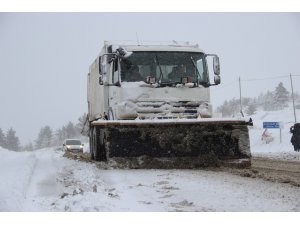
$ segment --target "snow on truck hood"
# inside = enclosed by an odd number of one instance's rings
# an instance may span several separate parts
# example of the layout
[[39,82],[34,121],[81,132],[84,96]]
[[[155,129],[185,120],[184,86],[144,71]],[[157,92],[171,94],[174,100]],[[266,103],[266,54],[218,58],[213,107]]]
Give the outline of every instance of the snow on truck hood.
[[117,106],[115,111],[119,119],[133,118],[140,117],[145,119],[159,116],[160,117],[171,117],[169,118],[180,117],[186,118],[190,116],[194,118],[201,114],[205,117],[211,117],[211,106],[209,103],[209,90],[203,87],[191,88],[194,84],[178,85],[175,87],[160,87],[158,88],[154,85],[147,84],[142,81],[140,82],[123,82],[120,91],[120,101],[115,103]]

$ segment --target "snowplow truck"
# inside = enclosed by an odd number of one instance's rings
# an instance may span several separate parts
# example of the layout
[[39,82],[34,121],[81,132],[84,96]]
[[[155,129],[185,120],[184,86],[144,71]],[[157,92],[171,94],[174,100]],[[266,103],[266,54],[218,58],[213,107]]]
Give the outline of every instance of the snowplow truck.
[[[234,120],[228,120],[221,118],[213,118],[213,112],[210,100],[210,87],[220,84],[220,68],[219,57],[214,54],[207,54],[196,45],[186,43],[182,44],[140,44],[104,42],[102,50],[89,69],[87,90],[89,131],[91,159],[99,161],[107,161],[114,158],[137,158],[141,157],[154,158],[167,161],[173,159],[192,165],[192,163],[208,165],[218,162],[236,163],[241,165],[250,166],[251,160],[248,127],[250,123],[242,119]],[[208,67],[208,60],[213,68],[214,76],[210,82]]]

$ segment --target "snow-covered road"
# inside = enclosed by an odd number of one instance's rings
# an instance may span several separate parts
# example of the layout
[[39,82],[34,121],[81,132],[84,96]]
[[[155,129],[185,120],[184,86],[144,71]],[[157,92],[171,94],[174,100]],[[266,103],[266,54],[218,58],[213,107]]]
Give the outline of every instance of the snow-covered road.
[[95,164],[71,160],[63,157],[63,153],[52,149],[45,149],[32,152],[15,153],[4,149],[0,149],[0,175],[1,179],[0,190],[0,211],[127,211],[251,211],[300,211],[300,188],[289,184],[276,183],[252,178],[243,177],[220,171],[196,170],[120,170],[115,169],[107,170],[97,168]]

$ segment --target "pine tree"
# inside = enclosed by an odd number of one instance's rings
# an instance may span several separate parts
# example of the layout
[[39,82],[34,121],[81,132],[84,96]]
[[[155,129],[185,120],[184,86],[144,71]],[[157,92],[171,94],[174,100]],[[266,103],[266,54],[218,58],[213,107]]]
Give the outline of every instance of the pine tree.
[[35,141],[36,143],[36,149],[45,148],[45,147],[49,147],[53,146],[53,133],[50,127],[51,126],[46,126],[41,128],[39,133],[38,136],[37,140]]
[[55,144],[57,145],[61,145],[63,143],[64,139],[66,139],[64,134],[63,129],[57,129],[55,133]]
[[271,111],[275,109],[275,105],[274,94],[272,92],[268,91],[267,92],[264,97],[263,105],[263,109],[266,111]]
[[4,149],[5,145],[5,136],[1,128],[0,129],[0,147],[3,147]]
[[65,130],[66,137],[64,138],[74,138],[78,137],[78,133],[73,123],[71,122],[70,122],[66,125]]
[[289,93],[283,85],[283,84],[281,81],[276,88],[274,93],[274,97],[276,109],[283,109],[283,108],[288,106],[289,97]]
[[15,131],[11,128],[7,131],[6,138],[6,142],[5,146],[8,150],[12,150],[17,151],[20,149],[20,143],[19,139],[16,135],[16,131]]
[[53,135],[52,128],[51,130],[50,126],[45,126],[44,129],[44,143],[45,147],[49,147],[53,146],[52,143]]
[[54,143],[58,145],[61,145],[65,139],[77,138],[81,137],[82,134],[81,133],[83,127],[86,119],[86,114],[82,114],[84,115],[80,117],[78,119],[79,122],[75,125],[71,122],[69,122],[61,128],[56,130],[55,134],[55,138]]
[[257,109],[257,105],[255,101],[251,101],[253,102],[249,102],[248,106],[245,111],[249,116],[254,114],[255,113]]
[[80,117],[78,119],[79,122],[76,125],[77,132],[80,136],[80,134],[86,136],[88,136],[88,124],[86,120],[87,120],[87,114],[85,113]]

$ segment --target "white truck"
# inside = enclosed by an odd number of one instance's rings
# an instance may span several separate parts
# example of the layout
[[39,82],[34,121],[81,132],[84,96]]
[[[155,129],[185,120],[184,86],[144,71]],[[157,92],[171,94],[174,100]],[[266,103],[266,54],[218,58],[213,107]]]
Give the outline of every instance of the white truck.
[[[249,122],[242,120],[227,120],[214,118],[210,101],[210,87],[220,83],[220,67],[218,55],[212,54],[207,54],[196,45],[184,44],[148,44],[116,43],[105,42],[100,54],[90,66],[88,76],[88,113],[91,159],[106,161],[113,157],[135,157],[144,156],[170,158],[181,158],[188,157],[192,159],[200,158],[206,161],[213,158],[211,161],[243,159],[244,164],[250,165],[251,160],[248,129]],[[214,84],[210,84],[207,57],[213,58]]]

